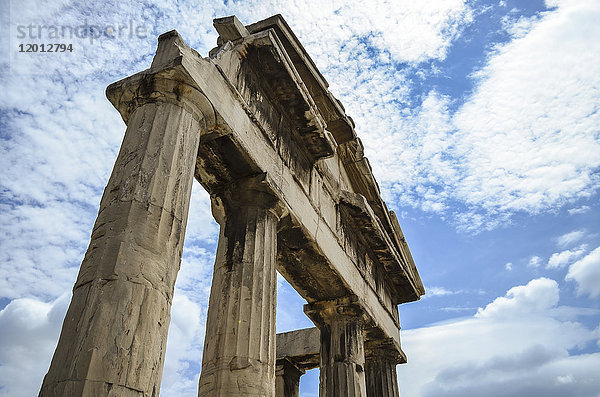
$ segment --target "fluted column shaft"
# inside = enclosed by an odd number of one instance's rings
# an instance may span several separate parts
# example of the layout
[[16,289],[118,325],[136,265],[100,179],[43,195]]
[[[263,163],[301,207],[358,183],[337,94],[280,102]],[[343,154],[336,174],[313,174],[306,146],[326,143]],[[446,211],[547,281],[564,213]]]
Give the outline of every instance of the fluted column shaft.
[[159,392],[175,281],[180,264],[195,164],[201,129],[199,117],[174,103],[140,101],[140,105],[129,115],[127,130],[109,181],[104,191],[89,247],[83,260],[53,359],[40,391],[41,396],[158,396]]
[[300,369],[286,359],[281,359],[276,362],[276,374],[275,397],[299,397],[299,388],[300,378],[305,372],[304,370]]
[[263,191],[251,179],[230,186],[228,191],[213,195],[213,212],[221,226],[210,296],[201,374],[199,384],[199,396],[273,396],[275,388],[275,334],[277,225],[281,214],[277,208],[277,200],[271,195]]
[[343,299],[334,301],[313,303],[305,306],[305,311],[317,325],[320,330],[321,339],[320,356],[320,384],[319,393],[320,397],[366,397],[366,389],[364,369],[365,360],[364,351],[364,340],[363,329],[365,320],[363,312],[359,305],[351,300]]
[[398,362],[396,353],[392,350],[381,347],[371,349],[367,344],[366,353],[366,360],[365,367],[367,394],[368,397],[399,397],[399,392],[397,378],[396,366]]

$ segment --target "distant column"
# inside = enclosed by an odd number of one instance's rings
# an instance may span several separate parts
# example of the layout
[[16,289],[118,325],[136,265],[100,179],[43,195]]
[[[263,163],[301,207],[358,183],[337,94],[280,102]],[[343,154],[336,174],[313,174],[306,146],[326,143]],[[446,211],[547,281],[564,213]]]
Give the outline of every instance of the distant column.
[[225,191],[212,194],[213,213],[221,226],[210,296],[201,374],[199,384],[199,396],[273,396],[275,391],[275,334],[277,225],[282,213],[279,202],[262,183],[260,177],[234,183]]
[[365,344],[365,365],[367,397],[399,397],[396,367],[399,361],[397,352],[390,344],[385,341],[370,341]]
[[366,388],[364,368],[365,363],[363,327],[365,323],[363,311],[361,307],[350,299],[342,299],[332,301],[311,303],[305,306],[305,313],[319,326],[321,338],[320,359],[320,397],[366,397]]
[[[200,134],[206,128],[203,112],[193,104],[200,97],[206,102],[202,94],[185,84],[147,75],[142,78],[138,75],[108,87],[112,96],[123,97],[118,102],[127,127],[120,151],[102,198],[98,215],[92,232],[90,245],[83,260],[55,353],[40,392],[41,396],[158,396],[160,387],[174,286],[180,263]],[[178,87],[177,96],[172,91],[172,87]]]
[[300,377],[306,372],[299,368],[287,359],[281,359],[276,361],[276,380],[275,397],[299,397],[299,389]]

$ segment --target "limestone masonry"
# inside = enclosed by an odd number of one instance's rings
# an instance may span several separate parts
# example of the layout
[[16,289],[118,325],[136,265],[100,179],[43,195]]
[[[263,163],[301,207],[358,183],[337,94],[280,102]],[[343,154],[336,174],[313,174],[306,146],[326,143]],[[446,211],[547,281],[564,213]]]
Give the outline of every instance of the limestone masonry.
[[[400,344],[399,304],[419,299],[425,292],[395,214],[386,207],[350,118],[339,101],[327,90],[328,84],[280,14],[244,27],[234,16],[214,20],[219,45],[205,59],[187,45],[175,30],[161,35],[151,68],[110,85],[105,92],[127,125],[123,143],[101,201],[91,240],[79,273],[54,356],[39,396],[159,396],[174,286],[181,259],[192,184],[196,178],[210,194],[213,214],[220,227],[209,306],[198,396],[298,396],[299,377],[308,369],[320,367],[320,396],[398,396],[396,365],[407,361]],[[304,310],[317,327],[275,335],[277,270],[307,302]]]

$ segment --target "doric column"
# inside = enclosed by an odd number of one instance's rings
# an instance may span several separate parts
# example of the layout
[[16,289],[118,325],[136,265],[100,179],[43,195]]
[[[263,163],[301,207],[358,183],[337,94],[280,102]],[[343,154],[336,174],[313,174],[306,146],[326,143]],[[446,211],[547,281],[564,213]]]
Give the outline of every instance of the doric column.
[[319,393],[320,397],[366,397],[366,390],[364,368],[365,361],[364,354],[364,340],[363,329],[365,322],[364,312],[358,303],[353,298],[344,298],[339,300],[312,303],[305,306],[305,312],[319,328],[321,337],[320,358],[320,386]]
[[258,177],[234,183],[225,190],[211,195],[213,213],[221,226],[210,296],[201,374],[199,382],[199,396],[273,396],[275,389],[275,329],[277,225],[283,211],[278,200],[269,191],[264,180],[265,174]]
[[379,340],[365,343],[365,365],[367,397],[399,397],[396,368],[401,359],[397,350],[391,341]]
[[133,76],[109,87],[107,92],[125,119],[127,127],[120,151],[102,198],[98,215],[92,232],[90,245],[83,260],[53,359],[40,391],[40,396],[158,396],[160,386],[175,279],[179,269],[195,165],[201,130],[206,129],[206,121],[202,108],[207,103],[202,94],[179,81],[166,80],[147,74]]
[[276,361],[276,372],[275,397],[299,397],[299,389],[300,377],[306,372],[299,368],[287,359],[280,359]]

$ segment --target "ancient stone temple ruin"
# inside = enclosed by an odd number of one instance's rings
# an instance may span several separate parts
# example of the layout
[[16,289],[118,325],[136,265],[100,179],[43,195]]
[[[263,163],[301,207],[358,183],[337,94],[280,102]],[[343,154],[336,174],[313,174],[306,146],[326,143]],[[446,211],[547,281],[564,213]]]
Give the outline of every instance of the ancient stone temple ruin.
[[[425,292],[395,214],[385,206],[351,119],[339,101],[328,91],[328,84],[282,17],[278,15],[244,27],[235,17],[217,19],[218,46],[205,58],[189,47],[175,30],[161,35],[150,68],[108,86],[107,95],[127,125],[122,146],[102,198],[91,241],[80,270],[55,354],[39,396],[158,396],[160,385],[175,282],[180,264],[192,184],[196,178],[210,194],[213,215],[220,224],[198,396],[297,396],[299,379],[306,369],[320,367],[320,396],[398,396],[396,365],[407,361],[400,344],[398,304],[418,300]],[[317,327],[275,335],[276,272],[280,273],[307,302],[304,311]]]

